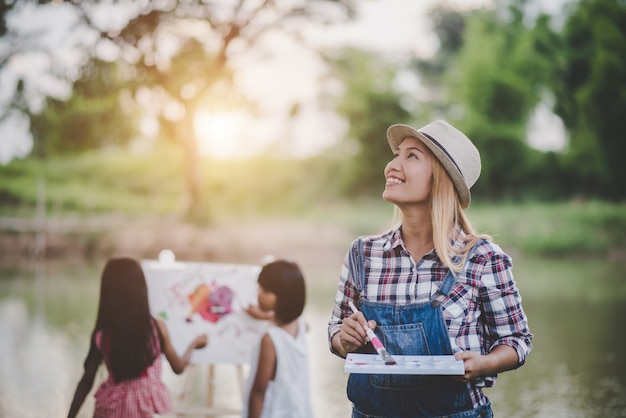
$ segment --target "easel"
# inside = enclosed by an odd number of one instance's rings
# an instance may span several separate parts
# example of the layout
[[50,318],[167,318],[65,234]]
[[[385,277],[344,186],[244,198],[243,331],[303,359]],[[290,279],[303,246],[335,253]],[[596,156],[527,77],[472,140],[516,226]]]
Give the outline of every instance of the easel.
[[[211,364],[207,365],[208,369],[207,394],[207,402],[206,406],[191,406],[189,402],[192,392],[194,383],[198,377],[199,366],[195,364],[189,364],[185,373],[185,379],[182,391],[178,399],[178,405],[174,405],[174,413],[177,418],[181,418],[190,415],[210,417],[235,415],[239,417],[243,411],[240,409],[215,406],[215,364]],[[235,366],[237,375],[237,382],[243,406],[245,394],[245,383],[243,366],[240,364],[228,365]]]
[[[173,415],[179,418],[190,416],[216,417],[221,416],[240,416],[245,402],[245,384],[244,369],[251,354],[247,351],[260,339],[265,326],[254,318],[242,312],[242,308],[256,300],[257,282],[260,266],[219,263],[193,262],[178,262],[171,250],[164,249],[159,254],[158,260],[143,260],[142,264],[148,285],[151,310],[155,316],[165,313],[168,318],[180,324],[188,323],[189,313],[186,296],[199,284],[207,284],[216,285],[218,278],[221,285],[232,292],[234,288],[240,297],[238,311],[230,312],[227,317],[223,335],[218,333],[211,338],[219,349],[210,354],[211,346],[206,347],[203,359],[188,365],[183,376],[182,389],[173,406]],[[240,407],[227,407],[216,405],[215,399],[216,389],[216,365],[227,367],[235,367],[238,390],[229,392],[227,397],[230,404],[236,404],[240,398]],[[193,404],[194,389],[204,377],[198,373],[208,367],[207,396],[205,406]],[[198,317],[198,321],[206,320],[214,325],[218,319],[211,317],[202,319]],[[234,403],[229,401],[235,395]],[[171,337],[176,329],[172,328]],[[232,384],[231,379],[226,380]]]

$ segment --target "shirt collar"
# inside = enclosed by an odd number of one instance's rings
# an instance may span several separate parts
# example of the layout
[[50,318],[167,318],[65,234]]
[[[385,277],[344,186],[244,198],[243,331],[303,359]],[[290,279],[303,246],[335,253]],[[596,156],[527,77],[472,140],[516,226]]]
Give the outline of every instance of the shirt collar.
[[[399,224],[392,229],[388,239],[384,246],[384,251],[390,251],[399,248],[406,249],[402,238],[401,231],[401,224]],[[453,237],[450,238],[450,242],[453,248],[459,249],[464,247],[466,243],[466,235],[464,231],[457,225],[454,232]]]
[[401,233],[401,224],[399,224],[393,228],[390,235],[389,234],[389,239],[385,242],[384,247],[384,251],[390,251],[399,247],[401,248],[405,248],[402,238]]
[[465,232],[463,231],[459,225],[457,225],[454,230],[453,235],[450,239],[451,246],[456,249],[458,249],[462,248],[466,245],[467,241],[467,236]]

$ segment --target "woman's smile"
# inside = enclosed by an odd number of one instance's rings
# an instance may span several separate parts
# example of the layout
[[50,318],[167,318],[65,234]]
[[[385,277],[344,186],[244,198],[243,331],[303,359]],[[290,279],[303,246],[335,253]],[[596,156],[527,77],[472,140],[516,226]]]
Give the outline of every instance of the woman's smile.
[[388,185],[399,185],[404,183],[404,181],[398,178],[393,176],[389,176],[388,178],[387,176],[386,183]]

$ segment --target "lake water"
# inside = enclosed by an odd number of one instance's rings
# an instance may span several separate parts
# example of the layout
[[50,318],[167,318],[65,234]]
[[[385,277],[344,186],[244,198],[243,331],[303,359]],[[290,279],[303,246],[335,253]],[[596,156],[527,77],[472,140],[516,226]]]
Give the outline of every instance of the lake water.
[[[517,370],[501,374],[495,387],[485,391],[493,402],[496,416],[508,418],[537,417],[626,417],[626,342],[624,322],[626,315],[626,282],[623,262],[605,262],[580,258],[551,260],[520,257],[515,259],[515,274],[534,335],[534,350],[525,366]],[[65,417],[82,369],[90,334],[95,318],[101,264],[45,264],[11,267],[4,264],[0,269],[0,417]],[[326,340],[326,325],[331,311],[338,265],[303,266],[309,290],[305,317],[310,326],[309,338],[312,379],[312,397],[317,418],[349,417],[350,407],[345,395],[346,374],[342,371],[343,362],[329,353]],[[214,402],[216,406],[240,408],[241,398],[237,383],[237,369],[230,365],[217,365],[214,369]],[[208,366],[196,366],[196,378],[191,381],[193,390],[187,399],[191,406],[203,406],[207,400]],[[189,377],[188,371],[181,376],[173,375],[166,362],[163,377],[177,403]],[[81,409],[81,417],[89,417],[93,407],[91,395]]]

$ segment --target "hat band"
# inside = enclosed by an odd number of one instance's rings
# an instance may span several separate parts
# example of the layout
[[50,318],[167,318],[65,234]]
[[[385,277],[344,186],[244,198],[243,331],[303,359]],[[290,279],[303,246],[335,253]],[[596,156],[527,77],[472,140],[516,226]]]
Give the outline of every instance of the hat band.
[[443,146],[436,140],[433,137],[426,133],[421,131],[417,131],[426,137],[442,151],[449,159],[454,165],[464,180],[464,176],[462,172],[455,161]]

